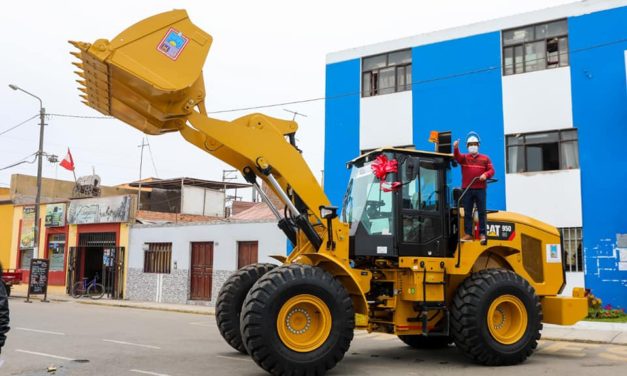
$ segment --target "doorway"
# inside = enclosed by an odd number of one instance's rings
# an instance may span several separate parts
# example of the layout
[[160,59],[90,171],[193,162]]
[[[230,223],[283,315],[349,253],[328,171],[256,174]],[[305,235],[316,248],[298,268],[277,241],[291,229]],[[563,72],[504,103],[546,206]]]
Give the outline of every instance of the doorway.
[[254,264],[258,262],[258,241],[239,241],[238,244],[238,270],[247,265]]
[[96,278],[104,287],[108,297],[115,299],[123,298],[122,286],[123,286],[124,255],[125,247],[116,247],[116,232],[106,233],[83,233],[79,234],[78,247],[71,247],[68,263],[69,270],[68,277],[67,292],[70,293],[70,290],[74,283],[81,282],[85,277],[89,282]]
[[211,300],[212,293],[213,263],[213,242],[191,242],[191,268],[190,299],[193,300]]

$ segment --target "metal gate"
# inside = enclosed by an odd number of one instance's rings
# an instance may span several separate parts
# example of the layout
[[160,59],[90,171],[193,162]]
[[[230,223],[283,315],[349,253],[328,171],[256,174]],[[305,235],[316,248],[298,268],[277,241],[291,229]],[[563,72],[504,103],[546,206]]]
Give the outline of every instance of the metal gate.
[[[70,295],[72,286],[77,282],[81,282],[83,278],[91,278],[85,276],[87,269],[85,264],[88,257],[98,256],[99,260],[95,269],[97,276],[98,282],[104,285],[107,297],[111,299],[123,299],[123,287],[125,247],[115,247],[115,233],[90,233],[79,235],[78,247],[70,247],[69,254],[66,292]],[[94,272],[93,265],[90,271]],[[99,257],[101,253],[103,257]]]

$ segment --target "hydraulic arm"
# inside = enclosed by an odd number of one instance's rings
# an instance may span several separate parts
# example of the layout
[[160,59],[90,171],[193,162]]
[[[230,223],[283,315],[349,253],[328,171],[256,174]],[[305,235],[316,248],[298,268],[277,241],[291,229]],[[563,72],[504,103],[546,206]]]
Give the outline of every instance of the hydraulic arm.
[[274,118],[260,114],[251,114],[229,122],[208,117],[205,106],[205,90],[202,75],[202,67],[212,42],[212,37],[193,24],[184,10],[175,10],[148,18],[128,28],[112,40],[99,39],[95,43],[69,42],[81,51],[71,53],[82,61],[75,64],[80,70],[76,72],[81,78],[79,82],[85,104],[103,113],[117,118],[148,134],[155,135],[178,131],[189,142],[238,169],[249,182],[259,188],[258,178],[267,184],[286,206],[284,215],[266,198],[267,202],[279,220],[279,226],[296,247],[296,254],[306,250],[317,252],[329,232],[319,213],[319,207],[328,207],[329,201],[295,145],[296,122]]

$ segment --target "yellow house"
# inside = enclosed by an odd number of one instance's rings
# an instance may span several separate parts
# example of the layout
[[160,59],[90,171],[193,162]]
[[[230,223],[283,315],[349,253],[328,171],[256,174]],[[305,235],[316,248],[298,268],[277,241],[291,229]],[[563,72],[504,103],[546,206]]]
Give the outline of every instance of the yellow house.
[[10,268],[10,254],[13,223],[13,205],[10,199],[10,188],[0,188],[0,262],[5,269]]

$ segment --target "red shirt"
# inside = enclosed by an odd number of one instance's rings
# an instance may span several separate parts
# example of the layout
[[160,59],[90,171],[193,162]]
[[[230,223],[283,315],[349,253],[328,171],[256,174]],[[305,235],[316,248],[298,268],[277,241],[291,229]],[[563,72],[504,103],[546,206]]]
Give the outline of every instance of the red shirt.
[[[495,173],[490,159],[488,156],[478,153],[474,155],[472,154],[464,154],[460,153],[458,147],[454,147],[454,159],[461,165],[462,171],[462,188],[465,189],[471,182],[473,178],[480,176],[485,173],[487,178],[491,178]],[[473,189],[486,189],[486,182],[477,179],[471,187]]]

